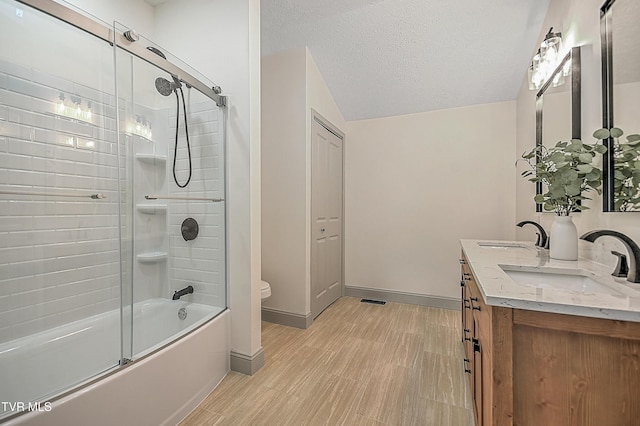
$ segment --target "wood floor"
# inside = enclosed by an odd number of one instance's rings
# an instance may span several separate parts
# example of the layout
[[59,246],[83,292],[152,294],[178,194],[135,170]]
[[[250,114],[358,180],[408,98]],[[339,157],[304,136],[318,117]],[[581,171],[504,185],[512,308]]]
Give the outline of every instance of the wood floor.
[[463,349],[460,340],[459,312],[407,304],[389,303],[383,306],[360,303],[358,298],[342,297],[322,313],[309,329],[305,330],[262,322],[262,342],[265,353],[265,366],[252,377],[230,372],[220,385],[182,422],[181,426],[205,425],[371,425],[474,426],[467,379],[462,368]]

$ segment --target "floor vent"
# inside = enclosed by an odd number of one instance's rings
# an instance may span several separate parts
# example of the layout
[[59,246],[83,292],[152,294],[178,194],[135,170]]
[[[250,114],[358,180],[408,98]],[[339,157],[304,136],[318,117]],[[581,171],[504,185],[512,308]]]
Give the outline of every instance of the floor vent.
[[362,303],[366,303],[380,305],[385,305],[386,303],[386,301],[381,301],[379,300],[369,299],[364,298],[359,301]]

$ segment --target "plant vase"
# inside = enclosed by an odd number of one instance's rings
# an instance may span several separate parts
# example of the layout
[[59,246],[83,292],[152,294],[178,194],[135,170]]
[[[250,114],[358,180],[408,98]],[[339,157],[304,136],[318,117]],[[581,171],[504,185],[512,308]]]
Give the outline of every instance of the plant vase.
[[578,240],[577,229],[573,221],[571,216],[562,216],[558,215],[552,225],[550,233],[550,258],[560,260],[574,261],[578,259]]

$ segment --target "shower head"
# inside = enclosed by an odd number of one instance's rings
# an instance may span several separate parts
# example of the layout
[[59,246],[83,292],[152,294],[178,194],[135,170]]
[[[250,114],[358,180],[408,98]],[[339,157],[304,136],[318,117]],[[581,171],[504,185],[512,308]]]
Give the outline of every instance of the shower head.
[[155,85],[156,89],[161,95],[165,96],[169,96],[179,87],[179,83],[172,82],[162,77],[158,77],[155,81]]

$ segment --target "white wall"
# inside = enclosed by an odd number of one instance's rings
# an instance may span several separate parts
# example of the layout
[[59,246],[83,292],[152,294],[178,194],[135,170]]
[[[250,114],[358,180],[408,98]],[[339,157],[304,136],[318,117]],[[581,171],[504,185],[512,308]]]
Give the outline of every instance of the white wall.
[[345,122],[308,49],[300,48],[262,57],[262,137],[263,145],[262,166],[263,216],[262,243],[263,263],[262,276],[272,286],[272,296],[263,302],[264,307],[273,310],[305,316],[310,314],[310,279],[311,175],[311,130],[312,110],[317,112],[337,128],[344,130]]
[[73,9],[78,9],[91,15],[94,19],[102,21],[110,26],[116,21],[126,26],[135,30],[148,38],[153,39],[154,25],[153,7],[141,0],[111,0],[107,1],[93,0],[53,0]]
[[306,221],[306,154],[306,107],[305,48],[299,48],[262,58],[262,182],[262,278],[271,284],[272,296],[263,302],[263,306],[280,311],[304,315],[308,312],[306,285],[308,274],[306,266],[307,238]]
[[496,239],[514,239],[515,186],[514,175],[515,101],[375,119],[347,122],[346,164],[345,285],[448,298],[459,298],[459,238]]
[[[592,133],[602,126],[600,36],[599,10],[602,5],[603,0],[565,0],[551,2],[539,38],[540,42],[550,26],[563,33],[563,43],[567,49],[575,45],[581,46],[582,62],[582,140],[593,144]],[[624,233],[640,243],[639,213],[602,213],[602,197],[595,193],[591,193],[592,200],[585,203],[591,209],[573,216],[580,234],[596,228],[613,229]],[[523,71],[524,80],[517,101],[517,149],[518,155],[531,149],[535,144],[535,92],[527,90],[525,69]],[[553,213],[536,214],[533,199],[535,191],[534,185],[518,177],[516,186],[517,194],[516,220],[532,219],[540,221],[548,231],[555,217]],[[591,256],[602,263],[615,265],[615,258],[608,252],[613,248],[625,253],[624,248],[611,238],[600,238],[595,244],[579,241],[580,254]],[[533,240],[534,229],[524,229],[517,232],[517,238]]]
[[166,3],[155,10],[155,40],[220,86],[229,100],[227,129],[228,133],[228,147],[227,152],[229,177],[227,198],[229,247],[228,252],[230,304],[232,315],[232,351],[243,356],[252,357],[261,350],[260,325],[260,294],[261,246],[260,237],[260,130],[259,0],[184,0]]

